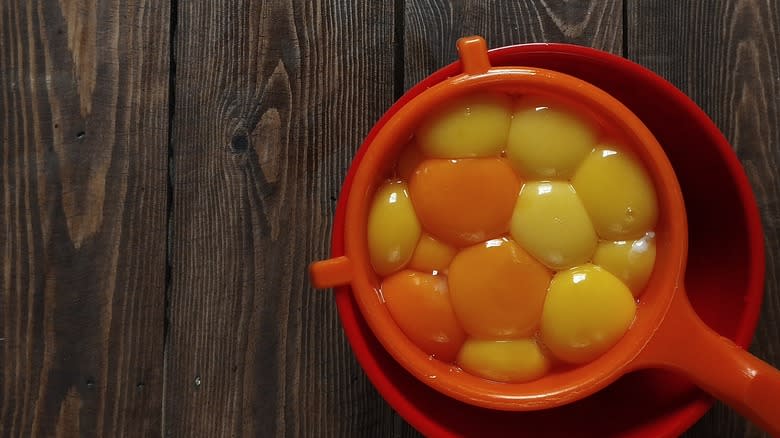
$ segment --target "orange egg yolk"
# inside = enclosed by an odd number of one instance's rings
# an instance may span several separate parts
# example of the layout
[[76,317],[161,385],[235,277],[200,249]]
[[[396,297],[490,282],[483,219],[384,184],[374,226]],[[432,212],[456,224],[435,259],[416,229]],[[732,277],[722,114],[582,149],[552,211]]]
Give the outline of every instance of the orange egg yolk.
[[443,361],[454,361],[466,337],[457,320],[450,303],[446,277],[405,270],[384,279],[381,288],[386,304],[391,315],[401,329],[419,348]]
[[408,266],[412,269],[423,272],[445,272],[456,253],[456,249],[439,241],[428,235],[423,235],[418,242]]
[[498,158],[455,159],[432,159],[424,161],[417,167],[409,182],[410,195],[414,208],[423,227],[428,233],[445,242],[460,248],[500,236],[508,231],[509,224],[520,187],[520,182],[512,169],[505,159]]
[[533,335],[541,316],[546,292],[552,277],[551,272],[514,242],[503,237],[470,247],[459,252],[452,261],[449,271],[449,283],[452,306],[461,324],[468,334],[475,338],[488,339],[504,339]]

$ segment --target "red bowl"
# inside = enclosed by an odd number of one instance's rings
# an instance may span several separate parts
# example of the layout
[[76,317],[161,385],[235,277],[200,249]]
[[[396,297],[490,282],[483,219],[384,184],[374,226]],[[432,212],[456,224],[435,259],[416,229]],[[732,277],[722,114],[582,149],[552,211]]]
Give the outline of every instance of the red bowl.
[[[689,297],[699,316],[714,329],[743,347],[748,346],[756,327],[763,294],[765,260],[761,225],[757,206],[747,178],[729,144],[706,114],[679,90],[647,69],[620,57],[593,49],[565,44],[527,44],[494,49],[489,54],[493,66],[510,65],[546,68],[578,77],[612,94],[639,117],[663,146],[677,174],[685,198],[689,227],[689,255],[685,281]],[[359,362],[378,391],[404,419],[426,436],[608,436],[653,437],[678,435],[700,418],[712,404],[712,399],[682,378],[662,370],[644,370],[627,375],[604,390],[584,400],[558,408],[533,412],[504,412],[475,407],[447,397],[425,385],[404,370],[380,345],[362,317],[349,287],[335,289],[337,305],[345,332]],[[457,61],[434,73],[411,89],[392,106],[372,129],[357,154],[347,175],[336,212],[332,244],[332,257],[343,255],[345,201],[355,171],[367,147],[380,127],[404,104],[427,88],[461,71]]]

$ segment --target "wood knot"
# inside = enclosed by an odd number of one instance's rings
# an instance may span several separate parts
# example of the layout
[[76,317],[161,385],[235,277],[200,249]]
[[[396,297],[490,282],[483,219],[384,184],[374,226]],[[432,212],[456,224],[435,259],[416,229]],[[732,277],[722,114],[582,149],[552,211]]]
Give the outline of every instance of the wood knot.
[[244,134],[234,135],[231,140],[230,147],[231,145],[231,150],[235,153],[243,153],[247,151],[249,147],[249,140],[248,136]]

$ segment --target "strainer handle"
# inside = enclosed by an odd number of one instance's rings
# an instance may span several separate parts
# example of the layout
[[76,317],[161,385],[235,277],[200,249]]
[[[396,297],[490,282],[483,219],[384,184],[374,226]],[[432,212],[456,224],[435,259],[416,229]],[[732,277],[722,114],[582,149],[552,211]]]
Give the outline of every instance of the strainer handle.
[[352,279],[352,262],[345,256],[341,256],[312,263],[309,267],[310,276],[312,283],[315,288],[324,289],[349,284]]
[[635,361],[635,366],[641,368],[661,367],[681,372],[703,390],[727,404],[772,435],[780,437],[780,371],[746,351],[707,326],[695,313],[684,290],[678,290],[665,319],[639,357]]
[[486,40],[479,36],[469,36],[460,38],[457,42],[457,46],[459,57],[463,67],[463,72],[468,75],[482,74],[488,71],[491,67],[488,55]]

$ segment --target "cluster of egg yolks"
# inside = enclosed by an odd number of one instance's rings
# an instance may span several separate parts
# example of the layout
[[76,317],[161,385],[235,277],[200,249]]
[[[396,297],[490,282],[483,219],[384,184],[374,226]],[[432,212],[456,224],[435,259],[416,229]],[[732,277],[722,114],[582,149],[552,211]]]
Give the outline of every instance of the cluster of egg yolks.
[[537,99],[522,98],[515,104],[507,94],[479,93],[465,96],[423,122],[396,162],[395,178],[377,189],[368,220],[368,245],[372,266],[382,279],[381,290],[389,312],[401,329],[420,349],[444,361],[454,362],[471,374],[502,382],[521,382],[536,379],[549,372],[552,362],[580,364],[593,360],[611,348],[631,326],[636,310],[636,302],[651,274],[655,259],[654,227],[658,214],[653,184],[637,160],[623,150],[599,142],[598,129],[571,113]]

